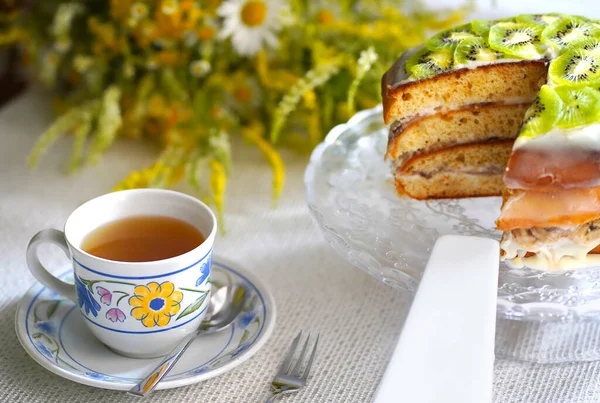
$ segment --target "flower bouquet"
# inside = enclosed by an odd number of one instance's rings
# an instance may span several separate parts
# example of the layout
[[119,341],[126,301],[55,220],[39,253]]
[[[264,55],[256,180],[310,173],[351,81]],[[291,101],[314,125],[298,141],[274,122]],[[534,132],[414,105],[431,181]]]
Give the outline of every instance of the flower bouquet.
[[275,199],[283,188],[284,165],[276,147],[286,147],[299,152],[306,152],[319,143],[331,127],[346,120],[358,109],[373,107],[380,102],[379,81],[384,70],[402,51],[420,44],[429,33],[454,25],[461,21],[468,7],[446,12],[429,12],[419,5],[409,6],[400,2],[371,0],[310,1],[306,0],[128,0],[82,1],[49,0],[30,2],[22,6],[15,0],[3,0],[14,5],[1,15],[0,44],[16,42],[21,45],[24,61],[39,81],[52,89],[57,118],[39,138],[29,157],[29,164],[34,167],[56,139],[63,135],[73,136],[73,146],[69,169],[74,172],[84,163],[95,164],[118,137],[131,137],[158,143],[161,150],[154,164],[134,172],[117,184],[117,189],[167,186],[185,178],[221,212],[228,174],[231,169],[230,136],[238,135],[261,150],[273,170],[273,191]]

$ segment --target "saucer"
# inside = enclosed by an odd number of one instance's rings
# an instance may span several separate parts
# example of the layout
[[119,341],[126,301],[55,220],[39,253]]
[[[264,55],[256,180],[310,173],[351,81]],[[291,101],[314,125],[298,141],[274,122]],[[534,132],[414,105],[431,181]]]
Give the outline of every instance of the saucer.
[[[86,325],[75,304],[40,284],[36,284],[26,292],[21,301],[16,316],[16,331],[21,344],[29,355],[43,367],[60,376],[82,384],[105,389],[128,390],[148,374],[161,359],[137,359],[121,356],[109,349],[94,337]],[[273,297],[261,281],[251,271],[216,256],[213,261],[212,281],[216,283],[231,283],[244,284],[247,288],[246,306],[230,327],[220,332],[198,337],[156,389],[166,389],[193,384],[228,372],[250,358],[264,345],[274,328],[276,315]],[[73,273],[71,268],[57,276],[65,281],[73,282]]]

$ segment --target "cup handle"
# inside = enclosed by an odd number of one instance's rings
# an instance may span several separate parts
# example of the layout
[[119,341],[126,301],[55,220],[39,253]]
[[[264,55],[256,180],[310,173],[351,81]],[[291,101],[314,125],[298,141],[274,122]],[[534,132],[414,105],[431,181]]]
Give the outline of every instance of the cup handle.
[[77,303],[77,297],[74,285],[64,282],[53,275],[43,266],[39,260],[37,252],[38,247],[44,243],[52,243],[58,245],[70,259],[70,252],[63,232],[55,229],[44,229],[36,234],[31,240],[28,245],[26,253],[26,259],[30,271],[38,281],[48,288]]

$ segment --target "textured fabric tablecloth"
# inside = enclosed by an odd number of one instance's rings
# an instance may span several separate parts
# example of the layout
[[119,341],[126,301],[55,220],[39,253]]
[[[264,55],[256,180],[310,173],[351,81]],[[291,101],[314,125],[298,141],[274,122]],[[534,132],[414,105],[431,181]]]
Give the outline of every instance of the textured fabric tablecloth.
[[[309,386],[300,394],[285,398],[285,402],[367,402],[371,400],[399,334],[409,303],[409,296],[382,284],[338,257],[325,242],[309,215],[305,201],[303,174],[308,158],[291,155],[285,155],[288,171],[286,188],[277,208],[271,208],[271,177],[269,168],[257,150],[236,143],[233,176],[228,188],[226,234],[217,239],[216,253],[238,262],[258,274],[271,289],[277,305],[277,321],[274,333],[264,347],[250,360],[228,373],[208,381],[187,387],[155,392],[149,400],[156,402],[261,402],[269,396],[269,384],[288,345],[300,328],[321,332],[320,349]],[[71,211],[84,201],[106,192],[132,169],[138,169],[151,161],[156,152],[149,145],[123,141],[111,149],[97,167],[86,168],[75,176],[64,175],[70,149],[68,139],[57,143],[35,172],[30,172],[25,165],[25,159],[35,140],[50,121],[47,95],[32,89],[0,112],[0,346],[0,402],[119,402],[138,401],[120,392],[102,390],[78,384],[48,372],[30,358],[19,344],[14,329],[14,317],[19,299],[35,281],[26,267],[24,255],[29,238],[42,228],[60,228]],[[494,386],[495,402],[600,402],[600,362],[554,365],[538,365],[497,359]]]

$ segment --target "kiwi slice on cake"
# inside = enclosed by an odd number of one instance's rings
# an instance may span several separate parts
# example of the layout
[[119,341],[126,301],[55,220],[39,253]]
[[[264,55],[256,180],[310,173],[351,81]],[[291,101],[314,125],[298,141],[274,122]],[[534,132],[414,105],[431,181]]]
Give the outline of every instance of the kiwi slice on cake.
[[594,53],[593,51],[582,48],[574,48],[567,51],[551,62],[549,67],[548,74],[549,79],[555,84],[578,85],[586,85],[600,83],[600,55]]
[[556,122],[556,127],[567,129],[579,126],[586,125],[600,121],[600,92],[590,87],[580,87],[564,85],[555,87],[554,90],[561,100],[561,109]]
[[454,66],[454,49],[443,47],[436,50],[431,50],[424,48],[417,51],[406,60],[405,67],[406,71],[410,74],[411,78],[418,79],[427,78],[443,72],[452,70]]
[[565,17],[565,15],[557,13],[551,13],[549,14],[526,14],[520,15],[515,18],[516,22],[525,23],[530,23],[544,25],[548,25],[560,19]]
[[482,37],[487,38],[491,27],[492,26],[500,22],[515,22],[515,18],[502,18],[504,19],[488,20],[480,20],[476,19],[471,22],[471,28],[474,33]]
[[542,34],[542,38],[545,43],[549,44],[559,51],[563,50],[570,45],[586,38],[600,38],[600,27],[588,20],[580,17],[564,17],[546,26]]
[[553,128],[560,112],[562,105],[561,99],[553,88],[548,85],[543,85],[538,93],[534,102],[527,111],[524,117],[524,121],[519,134],[520,136],[533,137],[547,132]]
[[473,30],[471,24],[464,24],[459,26],[440,32],[429,39],[426,44],[426,48],[430,50],[436,50],[442,48],[449,48],[454,49],[462,40],[480,37]]
[[590,55],[594,55],[600,58],[600,39],[596,38],[591,38],[587,37],[573,43],[571,47],[574,49],[579,49]]
[[543,57],[545,51],[545,47],[541,40],[541,36],[544,26],[534,24],[506,22],[501,22],[494,25],[490,28],[489,39],[489,43],[491,48],[506,54],[525,59],[538,59]]
[[503,58],[504,54],[491,48],[488,43],[488,41],[482,38],[475,38],[471,39],[467,39],[459,43],[456,48],[454,55],[455,64],[467,64],[473,62],[491,62]]

